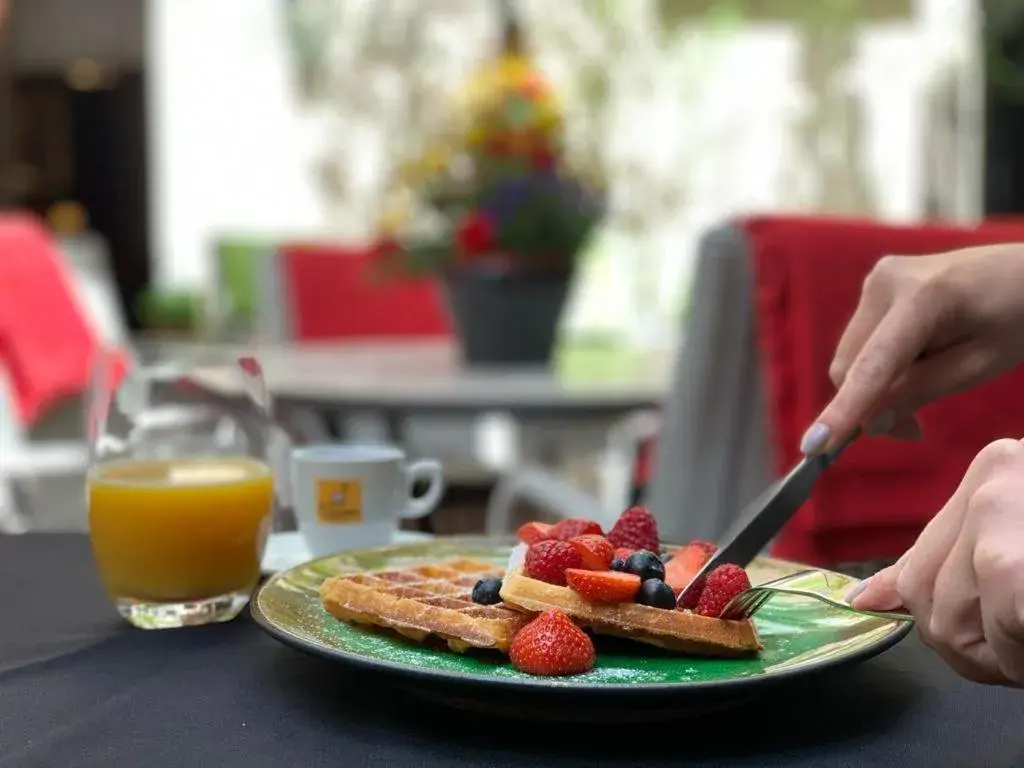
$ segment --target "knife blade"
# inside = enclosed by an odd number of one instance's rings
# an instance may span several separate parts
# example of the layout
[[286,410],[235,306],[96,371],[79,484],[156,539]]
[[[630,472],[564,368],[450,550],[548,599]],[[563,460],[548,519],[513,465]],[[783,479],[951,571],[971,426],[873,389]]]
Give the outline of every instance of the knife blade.
[[832,451],[803,459],[785,476],[774,483],[756,499],[748,505],[724,537],[715,553],[690,581],[677,597],[677,605],[683,604],[691,596],[687,593],[709,573],[722,564],[729,563],[745,567],[754,559],[809,498],[816,482],[821,475],[859,434],[859,429]]

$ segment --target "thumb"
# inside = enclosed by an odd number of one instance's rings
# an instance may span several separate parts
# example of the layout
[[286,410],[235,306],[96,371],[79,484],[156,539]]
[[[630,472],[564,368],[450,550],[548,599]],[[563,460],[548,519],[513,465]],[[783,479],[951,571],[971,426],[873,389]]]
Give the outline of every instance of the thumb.
[[895,564],[878,572],[853,590],[848,596],[851,605],[855,610],[882,611],[890,611],[902,607],[902,600],[897,591],[897,581],[903,569],[903,559]]

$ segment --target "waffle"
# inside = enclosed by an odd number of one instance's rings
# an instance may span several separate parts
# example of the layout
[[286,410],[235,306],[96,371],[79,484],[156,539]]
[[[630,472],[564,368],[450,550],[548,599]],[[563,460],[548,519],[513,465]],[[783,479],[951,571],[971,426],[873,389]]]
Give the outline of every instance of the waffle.
[[583,626],[598,634],[615,636],[652,645],[683,654],[722,657],[735,657],[753,654],[762,649],[752,621],[730,621],[702,616],[688,611],[669,610],[632,603],[622,604],[600,604],[582,598],[569,588],[549,584],[526,576],[521,569],[515,569],[505,577],[500,595],[506,604],[527,612],[536,613],[551,609],[558,609]]
[[471,590],[479,579],[490,576],[500,577],[503,571],[490,564],[469,559],[459,559],[441,563],[428,564],[402,569],[335,576],[324,581],[320,591],[323,607],[334,617],[347,622],[388,628],[418,643],[434,638],[444,640],[452,651],[463,653],[471,648],[490,649],[507,652],[515,635],[531,618],[501,604],[486,606],[472,603]]

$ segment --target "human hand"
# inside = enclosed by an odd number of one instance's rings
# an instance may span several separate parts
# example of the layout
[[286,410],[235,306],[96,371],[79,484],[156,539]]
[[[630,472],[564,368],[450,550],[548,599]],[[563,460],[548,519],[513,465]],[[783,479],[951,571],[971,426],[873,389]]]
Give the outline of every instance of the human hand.
[[920,428],[913,413],[924,404],[962,390],[1007,371],[1024,358],[1024,243],[981,247],[928,256],[892,257],[881,259],[865,281],[858,306],[841,338],[829,373],[838,391],[805,434],[800,449],[808,455],[833,449],[860,426],[866,426],[869,433],[908,438],[920,437]]
[[920,636],[960,675],[977,682],[1024,687],[1024,441],[1005,439],[990,444],[977,455],[955,493],[898,563],[876,574],[850,595],[854,609],[884,611],[904,607],[914,615]]

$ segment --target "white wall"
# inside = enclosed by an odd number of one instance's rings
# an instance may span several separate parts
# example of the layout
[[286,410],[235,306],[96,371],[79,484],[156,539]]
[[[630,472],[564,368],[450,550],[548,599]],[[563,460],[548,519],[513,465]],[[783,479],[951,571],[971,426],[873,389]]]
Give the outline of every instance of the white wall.
[[313,233],[322,230],[325,218],[315,190],[311,159],[315,145],[316,121],[302,113],[292,97],[289,63],[279,21],[281,0],[147,0],[145,52],[149,86],[151,246],[154,257],[154,280],[160,287],[198,287],[210,274],[209,242],[216,233],[234,230],[249,234]]

